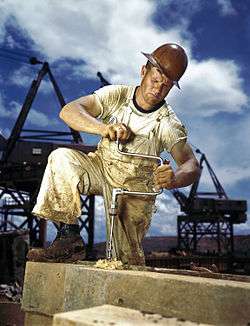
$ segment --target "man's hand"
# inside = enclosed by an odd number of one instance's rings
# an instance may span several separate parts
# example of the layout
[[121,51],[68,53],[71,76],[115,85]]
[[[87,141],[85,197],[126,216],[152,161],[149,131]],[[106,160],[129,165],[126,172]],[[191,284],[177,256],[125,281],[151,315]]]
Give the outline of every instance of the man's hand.
[[103,132],[102,133],[102,137],[112,139],[110,140],[115,140],[119,139],[120,142],[124,143],[128,141],[131,136],[132,133],[130,129],[125,125],[121,123],[118,123],[114,124],[110,124],[106,125]]
[[156,169],[154,172],[154,181],[157,189],[163,189],[161,188],[170,189],[176,188],[176,180],[174,172],[172,168],[169,163],[171,163],[169,161],[165,160],[163,165],[160,166],[156,168]]

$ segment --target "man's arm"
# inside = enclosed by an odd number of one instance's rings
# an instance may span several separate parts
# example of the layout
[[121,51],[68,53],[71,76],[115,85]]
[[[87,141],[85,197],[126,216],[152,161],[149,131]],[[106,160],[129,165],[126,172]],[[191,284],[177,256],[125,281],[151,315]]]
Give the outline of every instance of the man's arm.
[[110,138],[112,140],[120,139],[121,141],[125,141],[129,138],[130,134],[129,129],[125,125],[120,123],[114,124],[105,124],[96,118],[100,114],[102,109],[100,103],[96,99],[94,95],[89,95],[80,98],[69,103],[63,107],[59,115],[62,120],[73,129],[79,131],[100,135],[104,137]]
[[200,174],[200,170],[198,161],[195,157],[191,148],[185,141],[181,141],[174,145],[172,149],[171,154],[178,166],[175,172],[173,170],[169,163],[169,162],[157,168],[155,172],[155,183],[158,188],[163,188],[170,189],[184,187],[189,185],[196,181]]

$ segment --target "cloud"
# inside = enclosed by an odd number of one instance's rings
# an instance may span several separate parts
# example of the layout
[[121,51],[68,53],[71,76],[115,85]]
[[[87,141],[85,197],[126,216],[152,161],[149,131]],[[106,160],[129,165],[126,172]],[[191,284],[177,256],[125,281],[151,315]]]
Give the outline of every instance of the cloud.
[[[32,82],[36,77],[38,73],[38,71],[27,66],[22,66],[21,68],[17,69],[13,72],[9,78],[8,82],[17,86],[25,88],[29,88],[30,87]],[[49,80],[43,79],[39,87],[39,92],[41,92],[44,94],[48,94],[52,92],[52,84]]]
[[240,76],[240,68],[231,60],[220,60],[212,58],[210,59],[201,61],[191,60],[186,73],[181,81],[182,88],[182,92],[181,96],[177,96],[176,91],[170,95],[169,100],[177,107],[183,108],[187,107],[187,103],[188,101],[191,107],[188,114],[203,117],[209,117],[221,112],[234,113],[240,113],[244,111],[249,102],[248,96],[243,92],[243,81]]
[[[2,97],[0,93],[0,118],[4,118],[8,117],[8,113],[6,109],[5,108],[3,97]],[[10,130],[9,128],[2,125],[1,124],[0,133],[4,138],[8,138],[9,134],[10,134]]]
[[234,8],[232,4],[231,0],[217,0],[217,2],[220,8],[221,12],[222,15],[224,16],[233,15],[237,14],[237,12]]
[[[238,166],[238,164],[235,166],[225,166],[227,167],[216,166],[215,167],[213,163],[213,170],[215,173],[219,181],[227,194],[231,197],[229,192],[228,190],[232,189],[237,183],[243,181],[241,180],[245,180],[250,179],[250,172],[248,168],[248,166]],[[202,172],[202,174],[199,186],[199,191],[205,191],[214,192],[217,190],[216,189],[212,181],[211,175],[209,174],[207,169],[206,168],[205,163],[203,166],[204,168]]]
[[104,207],[103,198],[100,196],[95,196],[95,242],[101,242],[106,240],[106,224]]
[[6,139],[9,137],[10,133],[11,132],[9,128],[2,128],[4,129],[0,128],[0,134]]
[[171,27],[175,27],[181,25],[185,34],[185,37],[192,38],[191,34],[188,30],[189,26],[191,23],[194,16],[204,8],[205,2],[198,0],[186,0],[178,1],[178,5],[176,0],[159,0],[155,2],[155,11],[154,9],[153,20],[157,23],[160,19],[161,25],[161,29],[164,30],[168,29]]
[[[145,61],[140,51],[151,51],[158,45],[167,41],[173,41],[181,43],[189,49],[189,42],[182,37],[183,29],[179,26],[163,32],[158,30],[151,20],[155,7],[153,2],[145,0],[138,0],[122,2],[110,1],[91,1],[91,7],[80,1],[55,1],[51,2],[47,1],[42,2],[10,0],[4,3],[11,13],[17,27],[21,27],[30,38],[34,41],[36,48],[47,56],[51,62],[59,59],[66,58],[77,60],[82,60],[85,64],[78,65],[77,70],[89,77],[95,78],[96,72],[101,71],[110,76],[111,82],[135,82],[139,76],[139,67]],[[127,21],[133,21],[133,25]],[[43,25],[43,33],[40,32]]]
[[[246,111],[236,115],[224,113],[219,116],[206,118],[193,116],[189,123],[189,142],[195,145],[205,154],[215,173],[224,187],[229,189],[237,185],[240,180],[244,182],[249,175],[249,170],[250,154],[249,150],[250,146],[249,128],[250,122],[250,113],[248,109]],[[210,177],[206,173],[206,169],[204,169],[202,176],[205,182],[209,183]],[[192,110],[192,103],[190,103],[190,107],[186,111],[185,118],[189,117],[190,113],[189,111]],[[200,154],[196,156],[200,159]]]
[[6,47],[8,48],[15,49],[22,48],[18,42],[17,42],[13,36],[9,34],[10,35],[6,35],[5,39]]
[[[58,125],[59,122],[58,119],[51,119],[48,117],[43,113],[33,108],[32,108],[29,113],[27,117],[27,122],[34,126],[44,127]],[[18,115],[19,114],[22,107],[23,106],[19,103],[15,101],[11,101],[9,104],[8,109],[5,108],[1,102],[1,96],[0,99],[0,117],[7,117],[13,119],[17,119]]]
[[225,167],[222,169],[218,170],[218,172],[221,178],[222,181],[223,179],[223,184],[226,186],[231,185],[229,186],[233,185],[242,180],[245,180],[250,179],[250,172],[249,165],[241,166],[233,166]]
[[170,235],[176,235],[177,231],[177,216],[180,212],[179,205],[176,200],[170,192],[165,189],[161,195],[157,196],[156,203],[156,211],[152,218],[151,226],[146,236],[154,236],[159,235],[163,236]]
[[52,119],[47,116],[43,113],[36,110],[32,109],[29,114],[26,121],[35,126],[43,127],[54,126],[58,125],[59,123],[58,119]]
[[[3,42],[4,39],[6,34],[5,31],[5,25],[10,13],[6,7],[6,3],[1,2],[0,5],[0,36],[0,43]],[[8,9],[8,6],[7,7]]]
[[8,116],[8,112],[6,111],[2,95],[0,93],[0,117],[3,117]]
[[[172,102],[181,108],[185,108],[186,102],[194,99],[192,113],[204,116],[210,116],[220,112],[241,112],[248,101],[247,97],[242,88],[242,81],[240,77],[240,68],[231,60],[219,60],[215,58],[199,61],[192,58],[192,45],[194,41],[191,34],[187,32],[187,25],[191,21],[192,10],[184,16],[183,12],[183,7],[193,8],[194,13],[202,9],[202,5],[197,1],[191,3],[187,0],[176,7],[175,15],[183,15],[186,21],[178,20],[178,24],[172,25],[163,31],[151,20],[156,10],[172,8],[174,1],[162,2],[153,2],[146,0],[136,0],[123,2],[109,1],[92,1],[90,6],[86,6],[84,2],[78,1],[44,1],[40,2],[15,0],[10,0],[4,4],[12,14],[12,22],[15,21],[16,25],[22,28],[33,42],[36,49],[42,51],[51,63],[57,60],[68,59],[74,60],[73,73],[79,78],[96,78],[96,72],[100,71],[113,83],[138,83],[139,79],[140,67],[145,61],[140,51],[150,52],[160,44],[167,42],[181,43],[189,54],[190,62],[187,72],[181,82],[183,86],[183,96],[178,97],[174,91],[168,99],[177,98]],[[14,82],[21,84],[25,83],[26,73],[22,77],[18,71]],[[229,1],[219,1],[222,7],[229,8]],[[39,26],[43,26],[43,34]],[[131,20],[134,24],[127,24]]]

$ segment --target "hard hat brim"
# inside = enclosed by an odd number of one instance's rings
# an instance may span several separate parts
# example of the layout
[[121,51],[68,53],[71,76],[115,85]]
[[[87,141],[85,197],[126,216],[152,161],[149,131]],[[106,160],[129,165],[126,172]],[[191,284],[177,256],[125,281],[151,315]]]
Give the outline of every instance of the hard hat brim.
[[179,84],[178,81],[174,80],[173,80],[167,76],[165,72],[164,72],[160,66],[154,58],[150,53],[147,53],[141,52],[148,60],[152,65],[159,69],[162,73],[163,74],[169,79],[172,81],[173,85],[174,85],[178,88],[181,89]]

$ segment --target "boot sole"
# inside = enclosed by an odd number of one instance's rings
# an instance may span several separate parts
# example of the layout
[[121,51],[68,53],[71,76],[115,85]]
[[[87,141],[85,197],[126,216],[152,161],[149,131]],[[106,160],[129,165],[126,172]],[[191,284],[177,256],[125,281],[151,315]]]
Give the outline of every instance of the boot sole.
[[28,261],[39,262],[57,263],[71,263],[76,262],[80,260],[85,260],[86,258],[86,253],[75,253],[75,254],[67,256],[68,257],[63,256],[63,257],[52,258],[46,257],[37,257],[39,258],[34,257],[29,259]]

